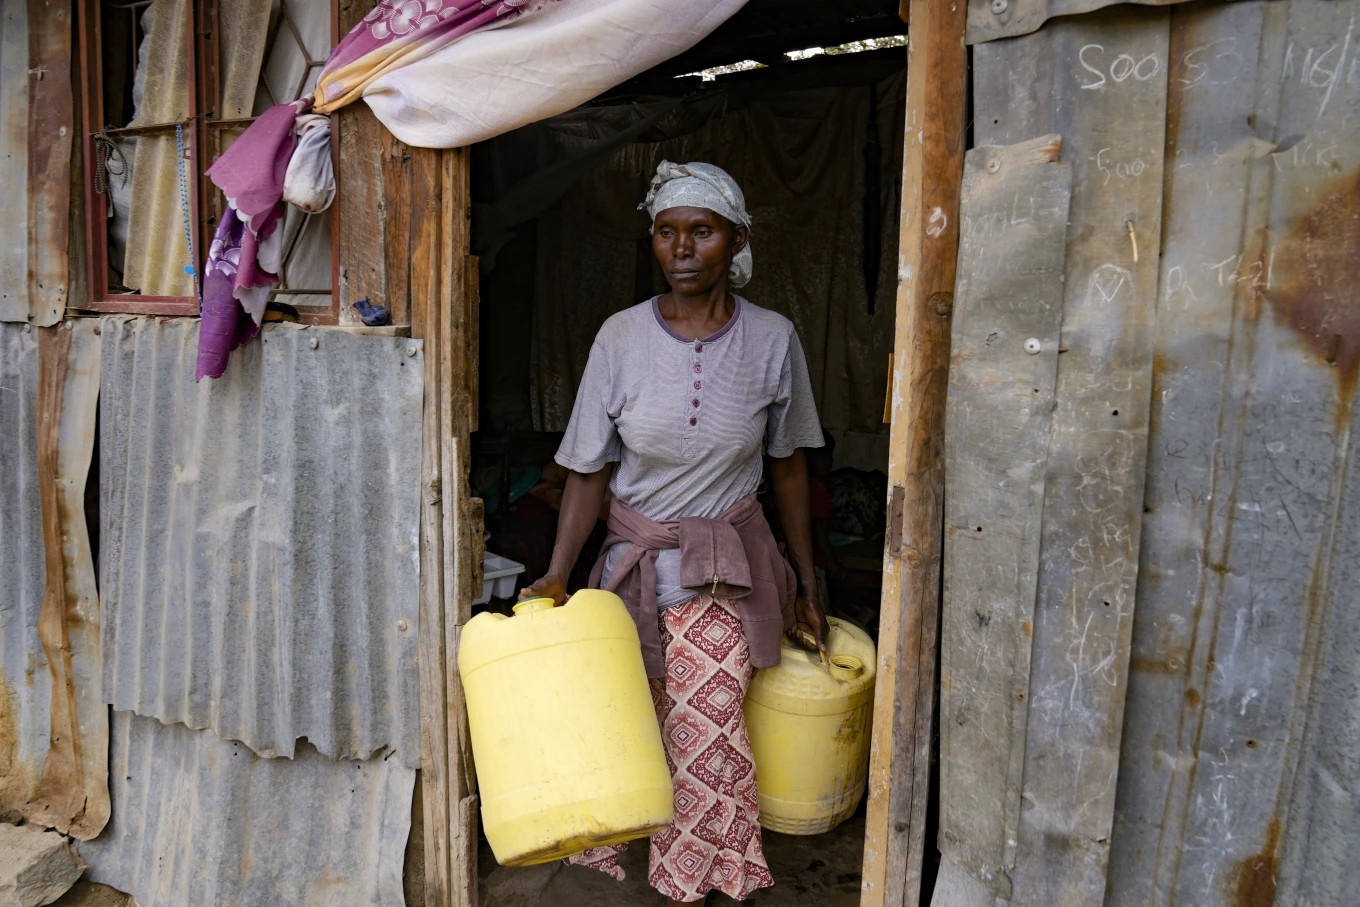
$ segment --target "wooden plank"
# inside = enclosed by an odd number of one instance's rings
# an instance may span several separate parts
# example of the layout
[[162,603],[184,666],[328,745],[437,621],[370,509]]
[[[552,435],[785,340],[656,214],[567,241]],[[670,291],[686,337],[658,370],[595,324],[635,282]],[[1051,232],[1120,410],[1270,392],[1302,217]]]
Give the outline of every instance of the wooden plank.
[[29,91],[28,131],[33,147],[42,151],[28,155],[28,219],[27,282],[29,322],[47,327],[62,320],[68,300],[70,224],[70,169],[75,127],[75,110],[71,74],[72,43],[71,0],[27,0],[29,57],[28,80]]
[[[389,224],[389,205],[395,204],[399,216],[411,199],[407,183],[388,183],[387,157],[393,139],[364,103],[353,103],[339,110],[333,118],[336,164],[337,193],[332,207],[337,261],[338,317],[340,325],[362,323],[352,305],[362,298],[391,307],[389,252],[401,253],[415,243],[414,227]],[[370,0],[337,0],[337,28],[340,35],[348,33],[373,9]],[[408,317],[413,302],[400,305]],[[409,271],[403,261],[397,270],[404,275]],[[436,267],[432,258],[427,265]]]
[[1050,135],[1021,145],[975,147],[966,155],[946,426],[946,504],[940,678],[940,850],[998,897],[1009,900],[1019,820],[1042,509],[1062,317],[1063,277],[1071,183],[1071,165],[1056,163],[1061,140]]
[[469,371],[477,369],[475,355],[470,355],[469,280],[470,212],[469,161],[468,149],[453,149],[440,155],[443,204],[441,210],[441,302],[445,315],[441,322],[439,347],[442,421],[445,427],[441,463],[441,477],[445,493],[443,553],[445,577],[446,678],[450,772],[448,812],[456,821],[450,832],[452,856],[452,902],[464,907],[477,903],[477,807],[475,779],[463,692],[456,657],[462,627],[471,616],[471,603],[477,594],[473,584],[480,574],[480,562],[473,564],[473,550],[480,543],[481,527],[472,525],[474,509],[470,492],[470,424]]
[[938,619],[943,493],[942,445],[949,339],[958,233],[957,218],[965,135],[966,91],[965,6],[909,0],[910,23],[895,350],[889,468],[890,495],[904,494],[903,523],[889,527],[881,608],[878,675],[872,741],[861,903],[868,905],[916,905],[919,901],[924,848],[935,686],[935,650]]
[[103,829],[111,813],[107,779],[108,748],[108,712],[100,692],[100,623],[94,564],[85,515],[85,487],[94,448],[100,369],[100,348],[97,322],[83,320],[40,330],[37,421],[39,491],[42,509],[46,583],[37,629],[51,676],[51,738],[38,790],[23,809],[26,820],[89,841]]
[[480,378],[479,358],[480,352],[480,306],[481,308],[479,258],[471,255],[466,266],[467,287],[465,291],[464,308],[466,323],[466,354],[468,361],[466,372],[466,385],[469,408],[469,431],[474,432],[479,428]]
[[422,502],[421,521],[419,662],[422,758],[421,780],[425,883],[425,902],[428,907],[446,907],[451,903],[452,881],[449,800],[448,712],[445,673],[444,562],[442,554],[443,502],[441,473],[442,427],[440,406],[439,343],[441,317],[439,263],[442,200],[438,152],[421,149],[413,157],[411,189],[414,197],[423,201],[413,211],[411,231],[411,289],[413,338],[423,341],[423,369],[424,381],[421,484]]
[[1060,133],[1074,170],[1063,313],[1063,335],[1043,511],[1063,517],[1043,520],[1020,832],[1013,879],[1015,904],[1103,905],[1119,764],[1143,507],[1162,207],[1169,48],[1168,10],[1130,6],[1089,16],[1052,21],[1038,33],[977,48],[974,67],[979,142],[1010,143],[1046,133]]
[[[333,226],[337,235],[338,273],[338,317],[341,324],[361,323],[352,305],[361,298],[385,305],[390,298],[386,249],[393,245],[401,246],[405,234],[390,234],[387,218],[389,188],[384,179],[384,169],[379,163],[383,158],[383,135],[386,131],[364,104],[352,104],[337,113],[338,147],[337,195],[334,204]],[[400,195],[395,186],[390,188],[391,194]]]
[[392,325],[410,324],[410,282],[411,272],[410,240],[412,228],[413,207],[418,201],[413,197],[412,174],[412,149],[398,140],[388,131],[380,126],[382,184],[385,191],[384,228],[388,240],[381,249],[384,256],[385,292],[383,297],[372,301],[390,307]]

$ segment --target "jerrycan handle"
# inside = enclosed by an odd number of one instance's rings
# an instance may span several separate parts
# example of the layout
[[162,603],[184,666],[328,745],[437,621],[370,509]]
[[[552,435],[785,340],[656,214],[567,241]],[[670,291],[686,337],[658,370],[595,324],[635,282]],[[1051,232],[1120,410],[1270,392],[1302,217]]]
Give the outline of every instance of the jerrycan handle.
[[842,682],[851,682],[859,678],[864,673],[864,664],[858,657],[847,655],[835,655],[830,658],[828,669],[829,673],[832,678]]
[[512,607],[513,613],[518,616],[550,610],[556,606],[553,598],[549,597],[539,597],[524,600],[519,602]]

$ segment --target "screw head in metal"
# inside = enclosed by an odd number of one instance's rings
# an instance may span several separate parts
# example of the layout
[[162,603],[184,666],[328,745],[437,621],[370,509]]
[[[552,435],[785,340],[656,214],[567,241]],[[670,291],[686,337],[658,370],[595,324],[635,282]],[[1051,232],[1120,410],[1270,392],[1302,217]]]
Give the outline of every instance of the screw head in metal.
[[396,626],[399,632],[406,632],[409,628],[409,623],[406,619],[402,618],[397,621]]
[[1036,355],[1041,351],[1042,347],[1041,341],[1037,338],[1031,337],[1024,341],[1024,351],[1030,355]]
[[64,322],[63,327],[65,330],[69,331],[73,330],[74,326],[74,320],[69,319]]
[[418,350],[415,345],[411,345],[406,348],[406,353],[407,357],[414,358],[417,354]]
[[310,349],[315,350],[319,347],[319,340],[314,337],[308,339],[308,345]]
[[1001,166],[999,159],[993,158],[987,162],[987,171],[994,174],[998,172]]
[[1009,5],[1008,0],[992,0],[991,9],[994,15],[1000,15],[1006,11]]

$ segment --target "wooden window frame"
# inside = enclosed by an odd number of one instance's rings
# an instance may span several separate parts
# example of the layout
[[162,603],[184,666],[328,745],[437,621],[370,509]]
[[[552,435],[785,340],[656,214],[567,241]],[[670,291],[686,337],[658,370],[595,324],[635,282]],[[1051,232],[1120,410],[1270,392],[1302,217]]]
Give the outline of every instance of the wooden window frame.
[[[184,127],[186,174],[190,174],[190,204],[195,268],[201,271],[226,200],[203,172],[220,151],[222,130],[247,126],[255,117],[222,120],[211,117],[214,100],[220,96],[219,67],[220,49],[213,36],[218,33],[219,0],[186,0],[190,14],[186,16],[190,116],[181,121],[136,127],[104,128],[103,89],[104,71],[102,21],[104,0],[77,0],[82,107],[84,200],[87,294],[77,307],[89,312],[198,317],[201,303],[196,296],[168,296],[110,292],[108,276],[108,196],[95,191],[95,135],[101,131],[113,138],[170,133],[177,124]],[[297,306],[300,323],[330,325],[339,324],[338,229],[332,224],[330,287],[310,289],[312,293],[330,293],[329,306]],[[330,46],[338,41],[339,0],[330,0]],[[338,148],[338,123],[333,123],[332,156]],[[286,24],[305,51],[294,24],[288,19]],[[307,289],[288,288],[284,296],[306,293]],[[135,16],[148,4],[138,3],[128,14]],[[309,69],[322,61],[307,60]],[[202,273],[197,278],[201,292]]]

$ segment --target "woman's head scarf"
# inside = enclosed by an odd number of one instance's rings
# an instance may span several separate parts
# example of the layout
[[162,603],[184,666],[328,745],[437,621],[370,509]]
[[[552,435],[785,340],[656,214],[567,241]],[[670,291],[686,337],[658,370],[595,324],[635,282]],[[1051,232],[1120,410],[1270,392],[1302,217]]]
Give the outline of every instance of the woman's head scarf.
[[[659,212],[678,207],[696,207],[710,210],[735,224],[751,228],[751,218],[745,207],[744,195],[735,181],[726,171],[712,164],[697,162],[682,164],[663,161],[658,167],[645,199],[638,207],[646,210],[654,222]],[[750,281],[753,271],[751,244],[748,239],[746,246],[734,256],[729,269],[729,281],[734,290],[743,287]]]

